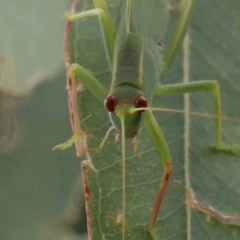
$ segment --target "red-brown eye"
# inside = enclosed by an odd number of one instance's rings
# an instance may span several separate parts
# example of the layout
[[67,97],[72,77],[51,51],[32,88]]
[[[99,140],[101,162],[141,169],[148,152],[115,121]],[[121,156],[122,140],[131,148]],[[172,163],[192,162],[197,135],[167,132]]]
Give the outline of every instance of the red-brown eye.
[[115,108],[118,102],[118,99],[113,95],[108,95],[104,102],[104,105],[107,111],[112,112],[116,111],[115,110]]
[[[134,104],[134,106],[137,108],[141,108],[146,107],[148,106],[148,102],[146,98],[142,95],[140,95],[135,99]],[[142,111],[137,111],[140,113],[144,112],[146,110],[140,110]]]

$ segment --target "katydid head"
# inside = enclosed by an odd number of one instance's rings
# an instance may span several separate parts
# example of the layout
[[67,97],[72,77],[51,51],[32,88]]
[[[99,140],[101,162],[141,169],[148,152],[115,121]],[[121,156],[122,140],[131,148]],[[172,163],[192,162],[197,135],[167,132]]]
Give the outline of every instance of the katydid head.
[[130,112],[129,109],[136,108],[147,107],[148,102],[141,90],[134,86],[125,85],[121,85],[116,87],[112,93],[107,96],[104,102],[104,106],[109,113],[110,119],[119,134],[122,135],[121,126],[121,121],[124,121],[125,129],[125,138],[132,138],[136,136],[141,122],[142,114],[145,110],[134,112]]

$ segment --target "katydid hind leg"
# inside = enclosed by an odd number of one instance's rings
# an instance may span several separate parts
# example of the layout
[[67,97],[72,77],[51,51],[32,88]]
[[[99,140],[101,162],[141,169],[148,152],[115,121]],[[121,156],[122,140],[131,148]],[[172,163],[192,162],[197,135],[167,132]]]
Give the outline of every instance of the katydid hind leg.
[[149,134],[154,144],[160,158],[160,160],[164,168],[164,171],[161,179],[159,188],[154,205],[151,215],[150,223],[149,227],[149,231],[154,240],[158,240],[155,228],[158,215],[163,198],[170,180],[171,175],[172,173],[171,158],[168,146],[161,130],[155,118],[151,112],[146,110],[145,115],[144,122],[148,131]]
[[185,83],[167,85],[163,85],[155,88],[154,93],[154,95],[165,95],[180,94],[197,92],[206,91],[213,91],[214,101],[214,109],[216,117],[215,120],[215,149],[217,150],[229,152],[235,154],[239,152],[240,150],[240,146],[226,144],[222,142],[222,137],[221,130],[222,132],[221,113],[221,105],[220,88],[218,82],[219,81],[209,80],[203,80],[205,81],[201,81]]
[[[195,2],[195,0],[184,0],[186,1],[181,1],[181,4],[179,8],[180,10],[180,16],[179,16],[175,31],[174,32],[170,45],[164,57],[164,61],[168,69],[170,68],[180,47],[182,44],[187,31],[192,14]],[[165,74],[166,70],[164,70],[161,74],[162,77]]]

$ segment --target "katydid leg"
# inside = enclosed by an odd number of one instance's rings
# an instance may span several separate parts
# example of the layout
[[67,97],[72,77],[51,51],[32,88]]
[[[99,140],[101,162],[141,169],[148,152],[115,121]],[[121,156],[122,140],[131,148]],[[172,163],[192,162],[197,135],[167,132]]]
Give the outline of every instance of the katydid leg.
[[144,124],[145,122],[146,127],[151,138],[154,144],[160,158],[161,162],[164,167],[164,171],[161,180],[160,185],[152,212],[150,221],[149,230],[151,234],[154,239],[157,239],[155,229],[155,227],[158,215],[159,210],[165,193],[167,187],[169,183],[170,179],[172,173],[171,158],[168,146],[161,130],[155,118],[151,112],[147,110],[145,113]]
[[69,70],[68,72],[68,76],[76,81],[80,81],[83,85],[86,88],[99,100],[103,103],[108,93],[108,92],[105,88],[90,72],[80,65],[75,63],[71,65]]
[[[61,144],[59,144],[52,149],[53,151],[57,149],[59,149],[63,150],[67,148],[72,146],[75,142],[77,144],[80,139],[80,141],[80,145],[82,145],[81,139],[80,138],[81,136],[81,127],[80,122],[79,115],[76,115],[75,124],[75,133],[70,139],[65,142]],[[76,78],[72,76],[71,81],[71,86],[73,94],[73,102],[76,103],[77,101],[77,84],[75,79]]]
[[[72,64],[69,69],[68,73],[68,77],[71,79],[73,91],[76,99],[74,100],[77,101],[77,86],[76,88],[77,83],[75,82],[80,81],[83,85],[83,86],[87,88],[94,96],[102,102],[103,102],[107,95],[107,91],[101,83],[88,71],[84,68],[78,64]],[[76,131],[74,135],[66,142],[58,145],[53,148],[53,150],[57,149],[57,148],[61,149],[65,149],[71,146],[79,140],[81,135],[81,131],[80,122],[76,127]]]
[[[111,20],[109,14],[104,11],[104,10],[100,8],[97,8],[93,9],[74,14],[67,12],[64,13],[64,18],[70,22],[74,22],[81,19],[89,17],[98,17],[102,34],[104,46],[105,48],[107,60],[108,60],[109,68],[112,69],[112,64],[114,48],[114,45],[115,31],[111,22]],[[97,2],[99,1],[94,1]]]
[[[169,68],[170,68],[178,51],[178,50],[182,44],[183,41],[189,26],[189,22],[192,15],[193,10],[195,2],[195,0],[181,0],[180,13],[180,14],[172,40],[170,45],[164,57],[164,61],[168,69]],[[163,76],[165,74],[165,70],[164,72],[160,74]]]
[[215,148],[218,150],[225,151],[233,153],[237,153],[240,149],[239,147],[232,145],[227,145],[223,143],[222,144],[221,135],[221,107],[220,88],[218,82],[218,81],[211,80],[207,80],[205,81],[201,81],[186,83],[175,84],[169,85],[163,85],[155,88],[154,91],[154,95],[165,95],[180,94],[196,92],[205,91],[213,91],[214,99],[214,110],[216,115],[215,126]]

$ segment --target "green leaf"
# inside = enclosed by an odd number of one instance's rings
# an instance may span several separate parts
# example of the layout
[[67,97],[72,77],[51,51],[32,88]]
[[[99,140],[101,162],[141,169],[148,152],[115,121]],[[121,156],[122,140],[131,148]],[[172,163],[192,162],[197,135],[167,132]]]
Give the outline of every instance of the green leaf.
[[[240,235],[240,174],[240,157],[228,153],[213,151],[212,146],[214,139],[214,120],[195,116],[187,116],[174,113],[159,113],[154,113],[165,135],[172,155],[173,175],[162,204],[157,223],[157,233],[160,239],[184,240],[197,239],[202,240],[239,239]],[[218,80],[221,88],[223,114],[232,117],[239,117],[240,83],[239,79],[240,73],[240,4],[238,0],[203,0],[197,2],[190,28],[190,45],[184,48],[190,51],[190,56],[184,64],[188,63],[189,67],[183,71],[183,56],[181,50],[176,59],[173,66],[166,75],[163,84],[178,83],[185,81],[208,80]],[[122,188],[121,145],[114,142],[115,135],[111,134],[103,149],[99,149],[100,144],[111,124],[102,103],[97,100],[87,89],[79,94],[79,111],[81,119],[88,119],[81,124],[87,133],[87,146],[88,152],[82,165],[85,178],[89,225],[93,240],[103,239],[108,240],[122,239],[121,213],[122,205]],[[158,155],[143,125],[139,143],[139,152],[141,158],[133,154],[133,148],[129,146],[131,141],[127,141],[126,164],[126,234],[125,239],[151,239],[147,233],[151,212],[158,188],[163,168],[159,160]],[[90,70],[103,85],[109,88],[111,80],[111,76],[105,55],[98,20],[93,18],[82,20],[72,24],[68,38],[71,63],[78,63]],[[188,109],[194,111],[213,113],[213,97],[212,92],[191,94],[188,98],[182,96],[154,97],[153,107],[167,107],[177,109]],[[223,140],[227,143],[240,144],[240,124],[236,123],[223,121]],[[116,13],[118,1],[106,1],[112,18],[116,22]],[[93,8],[92,0],[78,2],[76,12]],[[168,42],[178,14],[174,12],[169,30]]]

